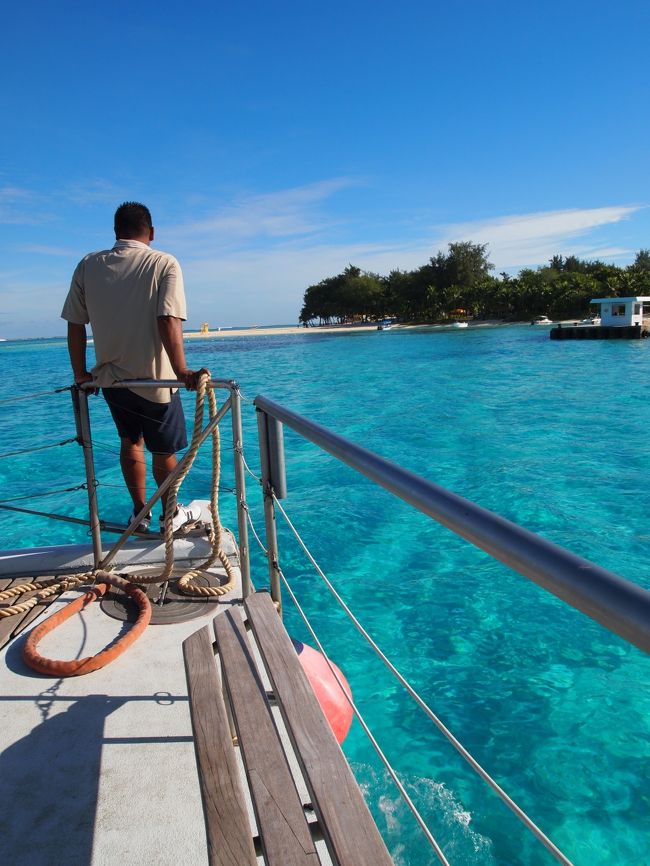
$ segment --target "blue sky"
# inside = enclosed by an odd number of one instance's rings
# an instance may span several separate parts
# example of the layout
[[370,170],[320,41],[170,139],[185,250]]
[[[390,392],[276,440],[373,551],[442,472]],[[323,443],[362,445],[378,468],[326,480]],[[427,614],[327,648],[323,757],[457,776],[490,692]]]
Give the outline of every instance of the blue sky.
[[215,2],[49,3],[27,0],[4,11],[0,47],[2,137],[0,150],[0,337],[50,336],[65,333],[59,314],[74,265],[86,252],[111,246],[113,209],[124,199],[143,200],[153,210],[157,247],[176,254],[184,269],[191,327],[297,322],[305,287],[352,264],[382,273],[419,266],[453,239],[487,243],[497,271],[540,265],[556,252],[628,264],[638,249],[650,247],[650,143],[649,82],[650,6],[645,2],[515,2],[340,0],[236,4]]

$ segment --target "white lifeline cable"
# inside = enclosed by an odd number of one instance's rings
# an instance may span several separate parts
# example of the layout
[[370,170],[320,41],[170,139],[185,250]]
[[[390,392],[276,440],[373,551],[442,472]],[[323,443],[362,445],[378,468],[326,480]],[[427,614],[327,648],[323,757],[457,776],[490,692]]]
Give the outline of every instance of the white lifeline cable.
[[254,473],[250,468],[245,458],[243,447],[238,449],[242,459],[242,461],[246,470],[249,474],[258,484],[262,485],[262,481],[261,478],[254,474]]
[[40,392],[24,395],[20,395],[0,400],[0,405],[2,405],[20,401],[31,400],[37,398],[61,393],[72,390],[72,386],[67,386],[65,387],[56,389],[49,391]]
[[351,697],[348,694],[342,681],[326,653],[281,569],[278,568],[278,572],[297,609],[319,650],[340,687],[343,694],[373,747],[387,770],[407,806],[413,815],[441,863],[446,866],[450,865],[438,843],[427,826],[425,822],[381,748]]
[[243,503],[243,508],[246,514],[246,517],[251,530],[260,548],[265,556],[268,556],[268,551],[262,542],[257,532],[251,517],[250,511],[246,503]]
[[277,498],[273,494],[273,499],[299,543],[330,591],[356,627],[384,663],[447,739],[476,772],[495,792],[508,807],[563,866],[575,866],[555,845],[520,807],[511,798],[456,738],[396,668],[360,623],[317,563]]

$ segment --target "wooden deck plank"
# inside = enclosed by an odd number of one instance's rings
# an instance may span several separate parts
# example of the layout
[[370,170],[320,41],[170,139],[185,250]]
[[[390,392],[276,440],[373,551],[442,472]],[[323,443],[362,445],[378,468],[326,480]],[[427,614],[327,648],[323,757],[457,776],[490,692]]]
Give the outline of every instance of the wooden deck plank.
[[214,626],[218,649],[222,662],[222,671],[232,709],[239,742],[252,794],[262,848],[267,866],[316,866],[319,860],[304,813],[253,657],[239,611],[232,610],[215,618]]
[[206,827],[209,863],[213,866],[256,866],[256,859],[240,776],[236,760],[208,627],[204,626],[184,641],[183,646],[195,748]]
[[[21,633],[46,607],[61,594],[57,593],[36,605],[27,612],[16,614],[10,617],[0,617],[0,649]],[[2,602],[2,607],[9,607],[22,601],[31,599],[35,593],[30,592]],[[29,579],[21,578],[11,580],[2,580],[7,585],[0,587],[0,590],[7,589],[14,585],[29,583]]]
[[12,634],[12,639],[16,637],[28,627],[49,605],[60,597],[61,593],[59,592],[38,603],[29,611],[21,617],[17,617],[15,618],[20,620]]
[[244,603],[286,726],[302,770],[326,841],[333,858],[342,866],[358,866],[363,863],[378,866],[394,866],[392,861],[356,781],[322,711],[269,595],[265,593],[255,593],[247,598]]

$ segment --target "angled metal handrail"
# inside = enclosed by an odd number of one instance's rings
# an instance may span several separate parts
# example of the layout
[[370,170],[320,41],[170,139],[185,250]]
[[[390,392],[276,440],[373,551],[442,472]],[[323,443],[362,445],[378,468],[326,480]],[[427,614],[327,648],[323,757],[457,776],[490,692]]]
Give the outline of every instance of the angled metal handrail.
[[[136,387],[141,388],[177,388],[181,390],[185,390],[185,385],[183,381],[175,379],[162,379],[158,380],[146,379],[126,379],[112,383],[110,388],[122,388],[127,389]],[[233,380],[221,379],[210,379],[210,385],[215,388],[230,390],[238,387],[237,383]],[[90,382],[84,383],[81,387],[85,390],[94,390],[97,386]]]
[[257,396],[253,402],[259,412],[265,413],[422,512],[620,636],[645,651],[650,653],[650,593],[640,586],[532,533],[512,522],[368,450],[263,396]]

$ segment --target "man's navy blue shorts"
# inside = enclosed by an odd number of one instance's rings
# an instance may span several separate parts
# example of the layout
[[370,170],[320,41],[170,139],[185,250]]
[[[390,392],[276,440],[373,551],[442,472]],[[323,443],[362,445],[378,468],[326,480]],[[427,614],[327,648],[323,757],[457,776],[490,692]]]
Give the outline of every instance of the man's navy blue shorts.
[[179,392],[174,392],[169,403],[159,403],[150,401],[127,389],[115,388],[103,388],[102,391],[110,410],[120,437],[128,439],[135,444],[143,437],[147,448],[151,453],[172,454],[186,447],[187,441],[184,415]]

